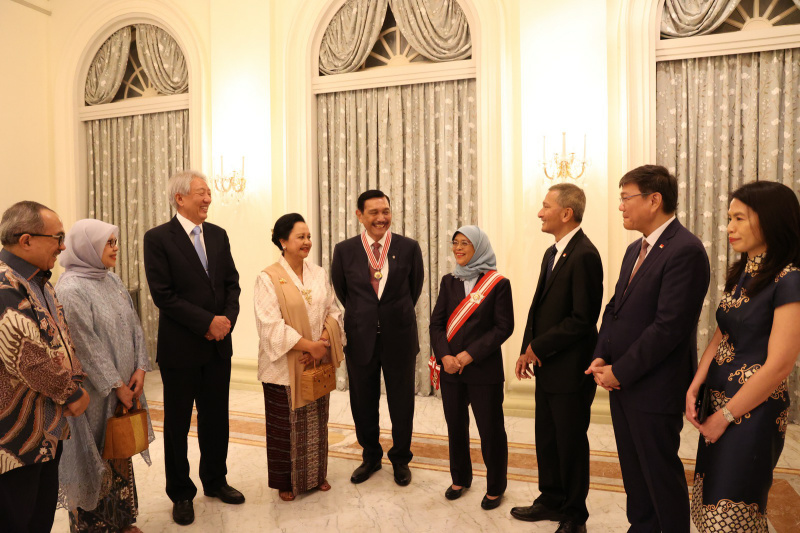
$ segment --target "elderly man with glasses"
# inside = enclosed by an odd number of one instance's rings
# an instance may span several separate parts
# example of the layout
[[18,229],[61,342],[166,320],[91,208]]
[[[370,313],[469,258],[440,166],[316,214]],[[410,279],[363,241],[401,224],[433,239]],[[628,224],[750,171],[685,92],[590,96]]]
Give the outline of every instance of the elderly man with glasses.
[[81,386],[84,374],[74,351],[62,310],[49,279],[57,257],[64,249],[64,228],[57,214],[39,203],[24,200],[8,208],[0,221],[0,308],[0,448],[0,528],[5,532],[50,532],[54,519],[58,490],[58,465],[62,449],[61,441],[69,437],[69,428],[65,416],[79,416],[89,404],[89,396]]

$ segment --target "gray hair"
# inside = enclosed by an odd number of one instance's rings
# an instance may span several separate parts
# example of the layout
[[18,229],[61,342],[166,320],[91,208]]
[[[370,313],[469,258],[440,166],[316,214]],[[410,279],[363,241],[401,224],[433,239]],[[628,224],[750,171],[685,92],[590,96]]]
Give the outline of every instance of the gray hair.
[[580,188],[573,184],[567,183],[559,183],[550,187],[548,191],[554,191],[558,192],[557,203],[563,208],[570,208],[573,212],[573,219],[580,224],[582,220],[586,205],[586,197],[584,191]]
[[196,170],[186,169],[188,170],[179,171],[171,177],[168,183],[168,198],[172,207],[177,210],[178,206],[175,197],[178,194],[185,196],[189,194],[191,190],[191,182],[196,178],[202,179],[203,181],[207,183],[207,177],[202,173]]
[[0,224],[0,243],[4,246],[16,245],[19,241],[19,234],[28,233],[40,233],[44,231],[45,223],[41,215],[42,210],[52,210],[40,203],[33,201],[20,201],[8,208],[3,214]]

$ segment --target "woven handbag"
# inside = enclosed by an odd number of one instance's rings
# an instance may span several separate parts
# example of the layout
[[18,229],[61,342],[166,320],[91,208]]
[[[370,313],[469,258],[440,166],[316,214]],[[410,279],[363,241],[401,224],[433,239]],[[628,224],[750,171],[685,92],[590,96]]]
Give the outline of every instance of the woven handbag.
[[146,410],[142,409],[138,399],[134,399],[134,408],[129,410],[119,403],[114,417],[108,419],[107,423],[105,441],[102,457],[106,459],[127,459],[149,448],[147,414]]
[[315,360],[313,368],[308,368],[304,370],[301,376],[301,397],[307,401],[314,401],[327,394],[335,389],[335,368],[329,363],[325,363],[317,366]]

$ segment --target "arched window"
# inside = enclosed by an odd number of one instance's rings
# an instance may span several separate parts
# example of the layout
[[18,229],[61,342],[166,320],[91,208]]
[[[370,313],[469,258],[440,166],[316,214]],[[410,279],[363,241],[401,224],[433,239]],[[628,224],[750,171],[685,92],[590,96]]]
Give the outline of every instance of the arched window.
[[[661,37],[655,44],[656,58],[656,160],[677,176],[679,184],[679,220],[703,241],[711,263],[711,283],[698,328],[698,344],[701,354],[716,329],[715,312],[723,292],[727,270],[739,257],[728,245],[726,230],[729,194],[744,183],[756,180],[768,180],[782,182],[796,191],[800,189],[800,73],[800,12],[792,0],[751,0],[703,3],[706,10],[712,4],[720,6],[719,12],[690,13],[672,8],[686,0],[666,0],[661,19]],[[790,380],[790,391],[796,395],[800,389],[800,378],[796,369]],[[792,418],[797,419],[798,409],[793,406]],[[677,13],[688,15],[683,20]]]
[[[423,252],[426,284],[416,310],[421,350],[417,363],[418,375],[427,375],[427,360],[430,355],[428,329],[431,306],[437,296],[439,279],[454,267],[448,243],[458,226],[477,223],[478,173],[477,92],[476,73],[469,23],[457,0],[347,0],[327,25],[319,51],[319,71],[312,81],[317,107],[317,184],[322,265],[330,264],[333,248],[339,241],[359,234],[363,229],[353,215],[358,195],[368,189],[381,189],[390,197],[393,211],[392,229],[419,241]],[[429,380],[417,380],[417,393],[430,394]],[[343,368],[339,377],[340,388],[347,385]]]
[[96,218],[117,225],[120,229],[120,248],[117,272],[129,290],[138,308],[150,355],[156,354],[157,311],[151,299],[144,272],[143,253],[143,235],[149,228],[167,221],[173,214],[165,193],[168,179],[175,172],[189,167],[190,148],[188,71],[183,52],[173,37],[163,29],[151,24],[135,24],[121,28],[108,37],[96,53],[86,76],[83,108],[78,113],[85,137],[88,218]]

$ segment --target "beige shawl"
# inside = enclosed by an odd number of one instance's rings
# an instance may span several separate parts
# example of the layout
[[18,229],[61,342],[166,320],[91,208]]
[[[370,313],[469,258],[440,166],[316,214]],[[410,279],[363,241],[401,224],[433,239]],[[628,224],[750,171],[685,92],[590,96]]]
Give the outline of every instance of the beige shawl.
[[[309,340],[313,338],[304,299],[286,271],[278,262],[262,270],[271,278],[284,321],[304,338]],[[291,397],[291,408],[295,410],[312,402],[303,399],[301,395],[301,376],[306,367],[299,360],[302,354],[301,350],[291,349],[287,354],[290,381]],[[344,357],[339,326],[336,320],[328,316],[325,322],[325,328],[329,333],[331,361],[335,367],[339,366]]]

